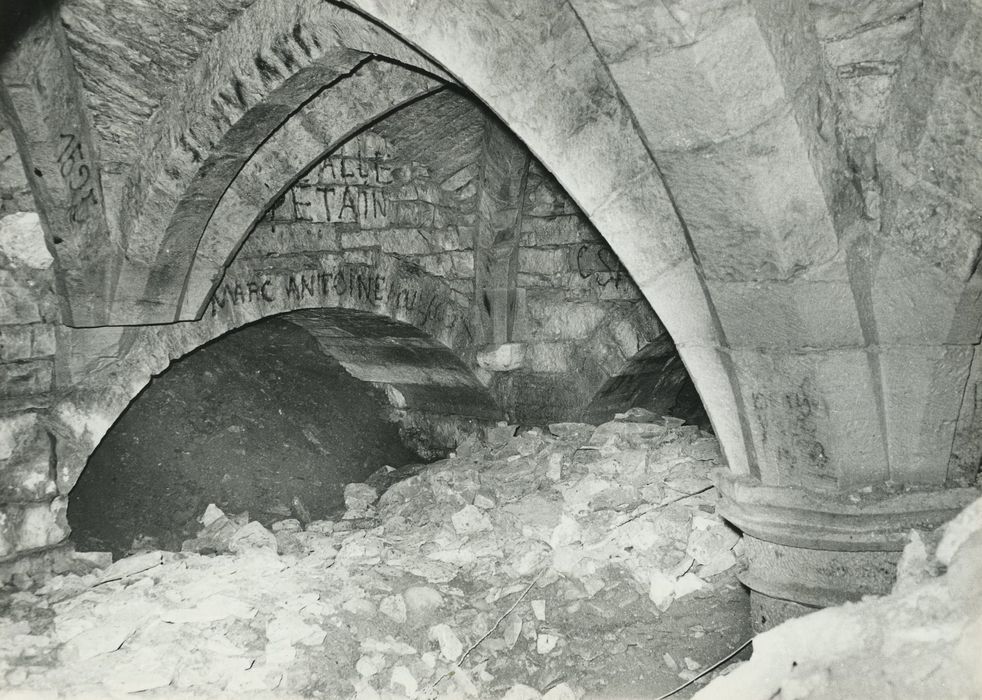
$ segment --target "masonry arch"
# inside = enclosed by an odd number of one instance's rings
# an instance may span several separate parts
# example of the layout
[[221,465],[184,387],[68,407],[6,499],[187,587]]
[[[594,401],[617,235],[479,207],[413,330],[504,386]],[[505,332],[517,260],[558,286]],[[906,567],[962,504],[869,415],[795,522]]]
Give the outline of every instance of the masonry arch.
[[231,513],[246,511],[265,524],[291,515],[301,520],[330,518],[342,508],[345,485],[382,475],[384,467],[396,468],[447,456],[463,439],[500,417],[488,394],[458,355],[417,328],[382,315],[338,306],[289,311],[240,326],[191,350],[142,388],[93,450],[68,497],[68,521],[77,545],[123,553],[136,538],[152,537],[160,548],[174,549],[198,530],[196,519],[210,502]]
[[[199,241],[182,290],[177,320],[192,320],[200,316],[233,257],[260,218],[282,194],[316,163],[359,130],[406,104],[440,89],[440,83],[424,74],[409,70],[393,63],[374,60],[360,66],[350,77],[329,86],[308,102],[265,141],[236,174],[230,185],[221,195]],[[175,282],[158,269],[151,281],[151,289],[164,290]]]
[[689,424],[708,428],[708,418],[693,384],[684,367],[671,339],[665,334],[644,344],[622,364],[609,373],[608,378],[599,386],[583,410],[584,421],[598,423],[611,419],[618,413],[632,407],[640,407],[660,416],[670,416],[685,420]]
[[350,14],[324,3],[307,0],[265,0],[242,14],[206,48],[143,130],[142,149],[123,183],[118,212],[122,257],[108,317],[115,323],[170,321],[199,238],[219,198],[254,152],[289,116],[327,86],[343,81],[371,58],[362,49],[348,47],[347,36],[356,44],[375,34],[384,53],[412,65],[420,61],[383,32]]
[[[277,55],[275,48],[299,26],[320,43],[325,35],[346,50],[369,53],[420,66],[439,77],[445,66],[500,117],[556,177],[628,265],[636,281],[657,303],[656,309],[677,339],[712,340],[716,332],[681,224],[643,140],[580,22],[566,5],[559,10],[549,48],[566,52],[564,56],[544,55],[538,47],[535,34],[543,29],[539,24],[504,23],[495,37],[467,33],[487,19],[488,7],[447,8],[465,30],[452,46],[441,45],[438,37],[416,37],[417,27],[401,27],[377,13],[372,17],[391,27],[395,36],[357,14],[322,3],[265,0],[252,6],[222,37],[235,57],[244,51],[236,41],[250,33],[256,57]],[[188,270],[196,243],[222,191],[267,137],[297,115],[293,113],[312,95],[288,90],[289,101],[272,94],[275,87],[300,75],[301,61],[277,64],[275,78],[245,101],[253,111],[269,103],[264,126],[244,132],[233,158],[225,159],[221,168],[201,168],[216,179],[214,197],[194,196],[183,182],[167,188],[185,192],[180,199],[201,209],[194,222],[177,209],[169,222],[137,227],[143,240],[134,239],[128,247],[159,251],[152,266],[158,279],[172,263],[164,258],[175,255],[183,261],[174,269]],[[223,127],[210,140],[217,142],[234,134],[226,124],[250,121],[243,117],[222,117],[218,107],[232,109],[196,81],[187,81],[199,95],[188,102],[188,118]],[[150,163],[197,161],[180,134],[168,139],[150,139],[152,153],[146,160]],[[235,86],[237,68],[247,57],[221,61],[218,49],[198,59],[195,70],[208,68],[219,76],[210,82]],[[184,278],[167,276],[167,284],[158,283],[155,303],[167,308],[180,294]],[[245,29],[278,10],[283,31]],[[184,243],[165,244],[154,239],[154,230],[182,236]],[[514,46],[528,47],[534,60],[515,54]],[[584,127],[576,116],[589,113],[599,115]],[[322,87],[329,82],[323,75],[304,81]],[[678,297],[687,301],[682,309],[662,288]],[[639,221],[652,235],[639,240]],[[433,14],[434,6],[426,5],[424,14]],[[221,159],[221,149],[215,145],[215,158]],[[135,183],[154,179],[134,176]],[[421,48],[422,54],[402,41]],[[326,53],[327,42],[317,48]]]
[[[578,18],[567,5],[556,10],[547,54],[539,44],[541,24],[501,22],[501,31],[491,35],[468,33],[488,19],[489,7],[446,8],[465,30],[448,42],[448,35],[426,36],[422,16],[434,14],[433,5],[428,5],[410,25],[401,26],[399,17],[386,18],[373,11],[368,14],[432,58],[436,65],[445,68],[495,112],[557,178],[618,254],[675,340],[701,392],[734,472],[745,473],[757,468],[750,456],[745,413],[727,352],[719,351],[726,344],[684,229],[655,164],[622,99]],[[183,263],[173,270],[193,267],[179,312],[188,318],[206,286],[214,283],[218,261],[229,258],[235,246],[228,236],[209,234],[201,251],[205,263]],[[377,24],[362,20],[373,28],[358,36],[360,48],[376,54],[403,57],[406,46],[391,54],[392,35],[379,31]],[[155,284],[155,298],[179,299],[185,280],[174,275],[154,273],[167,283]],[[155,270],[168,270],[168,265],[158,261]],[[527,53],[514,51],[516,45],[527,49]]]
[[324,352],[336,358],[354,377],[382,386],[410,429],[435,431],[430,437],[449,445],[456,438],[454,417],[464,421],[494,421],[502,413],[464,359],[474,354],[467,308],[460,297],[439,278],[414,265],[373,248],[306,256],[300,265],[293,259],[287,268],[253,266],[248,260],[234,263],[202,318],[196,322],[129,328],[115,344],[118,356],[88,371],[79,370],[80,386],[53,408],[53,431],[58,437],[58,490],[68,494],[93,451],[110,427],[153,377],[160,374],[175,360],[230,331],[270,317],[287,318],[313,335]]

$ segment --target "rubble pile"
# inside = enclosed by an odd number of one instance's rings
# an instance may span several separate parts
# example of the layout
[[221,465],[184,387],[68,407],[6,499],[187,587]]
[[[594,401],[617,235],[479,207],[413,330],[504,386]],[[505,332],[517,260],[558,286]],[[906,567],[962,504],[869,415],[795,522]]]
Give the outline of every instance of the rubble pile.
[[[12,593],[0,611],[0,678],[9,689],[100,696],[144,691],[148,695],[242,696],[252,694],[371,698],[436,697],[576,698],[605,688],[619,656],[658,637],[634,633],[695,598],[709,603],[738,589],[733,576],[739,537],[715,515],[715,492],[708,475],[721,461],[716,440],[697,428],[634,410],[601,427],[569,423],[521,432],[505,424],[489,430],[484,443],[469,439],[451,458],[428,465],[385,471],[345,489],[345,511],[334,521],[282,520],[268,529],[244,516],[228,516],[212,505],[202,516],[203,530],[179,552],[147,551],[110,564],[97,554],[78,554],[79,571],[52,577],[40,588]],[[675,654],[649,651],[676,684],[717,659]],[[713,633],[689,618],[684,633],[697,639]]]
[[696,700],[835,700],[841,698],[866,698],[870,700],[906,700],[910,698],[952,699],[982,698],[982,653],[982,596],[978,587],[982,578],[982,497],[933,534],[912,531],[898,566],[897,579],[891,594],[826,609],[784,623],[754,638],[754,656],[725,677],[715,680],[695,696]]

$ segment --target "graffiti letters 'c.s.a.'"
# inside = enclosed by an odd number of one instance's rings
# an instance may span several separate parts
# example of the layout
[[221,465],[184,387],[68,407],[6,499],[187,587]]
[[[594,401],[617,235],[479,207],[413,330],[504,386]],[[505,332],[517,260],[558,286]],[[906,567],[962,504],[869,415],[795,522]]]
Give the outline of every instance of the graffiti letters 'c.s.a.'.
[[621,282],[625,276],[625,270],[614,252],[606,246],[595,244],[584,244],[577,250],[576,261],[578,273],[583,280],[592,277],[601,288],[613,284],[615,289],[620,287]]

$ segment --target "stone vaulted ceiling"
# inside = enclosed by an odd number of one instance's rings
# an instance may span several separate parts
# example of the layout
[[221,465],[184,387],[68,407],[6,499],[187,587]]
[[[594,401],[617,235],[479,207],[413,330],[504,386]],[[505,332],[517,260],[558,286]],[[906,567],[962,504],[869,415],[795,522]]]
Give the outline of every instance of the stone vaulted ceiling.
[[[0,106],[16,140],[55,261],[64,323],[76,326],[143,325],[195,319],[256,220],[315,162],[368,124],[444,177],[463,167],[477,150],[483,116],[454,90],[467,91],[500,119],[556,178],[621,259],[675,341],[707,408],[739,489],[731,499],[755,503],[755,516],[774,508],[800,508],[796,487],[824,492],[869,485],[904,484],[939,490],[965,483],[977,471],[982,412],[976,394],[982,326],[982,40],[982,8],[977,1],[823,0],[807,3],[778,0],[418,0],[408,3],[373,0],[198,0],[64,0],[15,37],[2,60]],[[806,518],[781,530],[782,540],[849,548],[848,537]],[[436,147],[434,129],[459,135],[453,148]],[[742,519],[747,532],[770,532],[768,522]]]

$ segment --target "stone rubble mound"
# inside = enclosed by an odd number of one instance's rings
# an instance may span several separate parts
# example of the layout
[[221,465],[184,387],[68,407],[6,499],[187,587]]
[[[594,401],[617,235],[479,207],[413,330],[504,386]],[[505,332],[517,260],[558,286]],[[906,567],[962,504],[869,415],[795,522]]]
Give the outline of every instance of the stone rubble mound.
[[[99,697],[138,692],[151,696],[426,698],[446,697],[577,698],[602,680],[606,653],[617,653],[617,636],[571,635],[570,628],[587,607],[632,606],[664,612],[683,597],[732,583],[739,537],[715,515],[715,492],[708,475],[721,462],[716,438],[671,418],[660,419],[635,409],[600,427],[565,422],[516,434],[516,425],[489,429],[484,443],[469,438],[451,458],[427,465],[379,472],[366,482],[345,487],[345,512],[335,521],[282,520],[268,529],[244,516],[228,516],[212,505],[202,516],[202,531],[179,552],[148,551],[110,563],[96,554],[77,555],[91,570],[54,576],[41,589],[12,593],[0,622],[0,694],[25,691]],[[699,661],[664,659],[683,680],[696,677]]]
[[890,594],[826,609],[784,623],[754,637],[752,658],[695,694],[694,700],[837,700],[841,698],[863,698],[867,700],[904,700],[929,697],[933,700],[982,699],[982,503],[981,497],[936,532],[912,531],[898,565],[897,580]]

